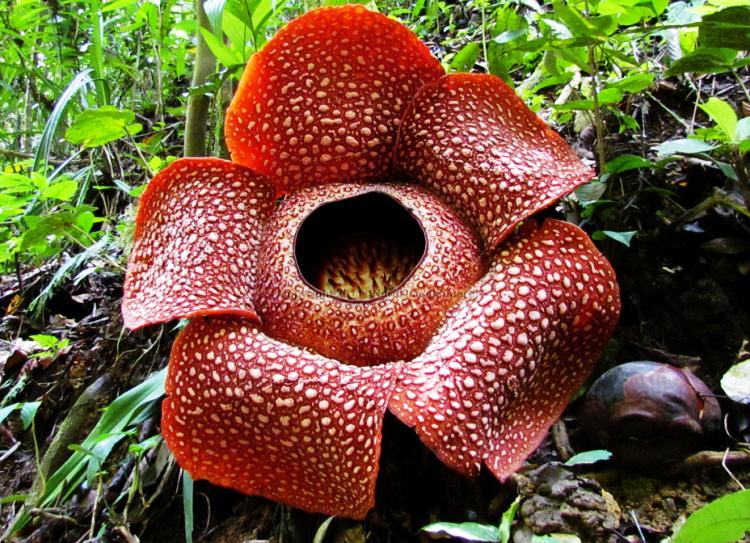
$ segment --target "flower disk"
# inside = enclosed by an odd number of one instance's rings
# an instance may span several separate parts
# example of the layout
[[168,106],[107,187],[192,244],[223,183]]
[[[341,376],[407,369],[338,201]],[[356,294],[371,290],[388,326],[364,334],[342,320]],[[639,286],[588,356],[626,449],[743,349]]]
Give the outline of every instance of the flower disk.
[[551,204],[594,176],[594,171],[585,166],[562,138],[537,117],[501,79],[487,74],[452,74],[424,87],[409,106],[401,125],[395,158],[397,167],[440,193],[473,225],[481,232],[487,250],[491,252],[509,235],[520,221]]
[[[260,251],[256,304],[265,329],[271,336],[313,349],[322,354],[354,365],[369,365],[398,360],[409,360],[421,352],[442,321],[446,312],[483,273],[484,267],[478,239],[453,210],[420,187],[404,185],[373,185],[339,184],[304,189],[287,198],[268,224]],[[386,242],[400,241],[409,237],[410,220],[422,241],[409,244],[418,250],[415,269],[395,288],[381,296],[356,300],[326,294],[322,285],[313,285],[304,277],[300,251],[309,251],[318,258],[330,255],[329,249],[319,249],[321,243],[302,235],[304,224],[312,219],[315,210],[324,211],[322,205],[332,206],[334,202],[356,207],[359,199],[363,205],[353,215],[333,209],[329,221],[337,231],[349,235],[374,228],[375,232],[388,231],[389,223],[396,221],[398,209],[409,217]],[[376,255],[373,267],[388,267],[392,251]],[[340,273],[361,279],[364,271],[343,269]],[[352,224],[368,213],[374,213],[373,222]],[[387,204],[384,199],[392,205],[379,214],[379,207]],[[332,262],[324,262],[322,268],[328,270]]]
[[233,160],[268,175],[281,194],[304,186],[341,181],[363,181],[382,178],[391,170],[391,157],[399,121],[407,104],[424,84],[435,80],[445,73],[440,64],[410,30],[399,23],[358,5],[316,9],[291,22],[251,58],[226,118],[226,138]]

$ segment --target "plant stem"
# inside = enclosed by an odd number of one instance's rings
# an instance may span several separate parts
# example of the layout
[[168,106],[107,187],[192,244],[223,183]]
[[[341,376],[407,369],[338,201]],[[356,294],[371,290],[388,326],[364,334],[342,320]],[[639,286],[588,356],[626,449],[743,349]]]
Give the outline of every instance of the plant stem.
[[96,98],[97,104],[100,108],[108,103],[108,99],[105,84],[104,85],[105,77],[104,71],[103,20],[101,10],[101,5],[99,0],[92,0],[90,7],[90,17],[92,37],[91,60],[95,75],[94,82],[96,90]]
[[736,146],[733,153],[734,154],[735,170],[737,177],[737,187],[741,195],[742,195],[745,206],[750,210],[750,180],[748,180],[747,171],[746,171],[742,153],[740,153],[739,146]]
[[[206,152],[207,126],[208,114],[210,103],[210,97],[204,93],[196,94],[191,93],[187,102],[184,156],[205,156]],[[200,27],[210,29],[210,23],[203,7],[202,0],[195,0],[195,8],[199,27],[196,32],[197,43],[195,63],[191,87],[195,88],[204,85],[215,71],[216,65],[216,60],[200,32]]]
[[[596,150],[597,154],[598,170],[600,174],[604,172],[604,166],[606,162],[606,156],[604,146],[604,125],[599,101],[598,88],[598,67],[596,62],[594,45],[587,46],[589,70],[591,75],[591,88],[594,111],[594,121],[596,136]],[[585,1],[585,16],[588,21],[590,14],[590,10],[588,0]]]

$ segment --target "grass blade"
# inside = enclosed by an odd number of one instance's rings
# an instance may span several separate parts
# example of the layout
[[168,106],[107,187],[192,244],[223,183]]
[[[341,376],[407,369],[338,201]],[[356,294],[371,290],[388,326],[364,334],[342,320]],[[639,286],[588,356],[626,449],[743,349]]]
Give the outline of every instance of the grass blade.
[[92,83],[90,76],[91,69],[87,69],[77,74],[71,81],[62,93],[55,106],[45,126],[38,146],[34,157],[33,170],[36,171],[45,172],[48,164],[51,149],[57,129],[73,97],[77,91],[88,84]]
[[188,472],[183,470],[182,475],[183,504],[184,516],[184,521],[185,539],[186,543],[193,543],[193,538],[192,537],[194,526],[193,503],[193,481]]

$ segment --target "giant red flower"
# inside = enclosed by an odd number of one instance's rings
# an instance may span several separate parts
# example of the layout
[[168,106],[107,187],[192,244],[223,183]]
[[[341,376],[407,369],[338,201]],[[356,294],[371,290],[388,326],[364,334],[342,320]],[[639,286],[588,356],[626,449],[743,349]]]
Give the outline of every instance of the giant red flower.
[[483,463],[501,480],[521,466],[586,377],[613,330],[619,311],[618,289],[612,269],[583,232],[574,225],[550,219],[538,226],[530,216],[591,178],[594,173],[496,76],[471,74],[447,75],[422,43],[403,25],[359,6],[317,9],[288,24],[250,61],[226,117],[226,138],[234,162],[207,158],[178,160],[156,176],[141,198],[122,308],[127,327],[136,328],[177,318],[192,319],[176,340],[170,360],[162,423],[163,436],[181,466],[194,477],[252,494],[259,494],[311,511],[362,518],[373,505],[384,413],[387,409],[412,428],[443,462],[464,475],[475,476]]

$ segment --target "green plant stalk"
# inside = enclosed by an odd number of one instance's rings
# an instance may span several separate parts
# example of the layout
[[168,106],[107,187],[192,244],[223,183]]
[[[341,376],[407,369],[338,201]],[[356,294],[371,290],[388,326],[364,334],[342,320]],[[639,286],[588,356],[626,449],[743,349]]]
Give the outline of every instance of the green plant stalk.
[[591,74],[591,88],[593,105],[594,121],[596,136],[596,150],[598,166],[598,171],[602,174],[606,161],[606,157],[604,145],[604,128],[601,109],[598,97],[598,69],[595,58],[595,51],[594,46],[588,46],[588,61]]
[[737,175],[737,188],[742,196],[746,208],[750,211],[750,180],[748,180],[747,170],[745,168],[743,157],[739,150],[739,146],[735,146],[733,151],[735,166],[735,171]]
[[92,37],[92,46],[90,50],[92,67],[95,75],[94,81],[96,90],[96,100],[99,107],[107,105],[108,99],[105,83],[104,60],[104,51],[103,20],[100,0],[92,0],[89,9]]
[[[195,94],[191,93],[188,99],[186,109],[186,118],[184,156],[206,156],[207,126],[210,98],[205,93]],[[200,31],[201,27],[210,30],[210,23],[203,7],[202,0],[195,0],[195,8],[199,27],[196,31],[197,47],[192,82],[192,88],[203,86],[215,71],[216,67],[216,59],[204,39]]]

